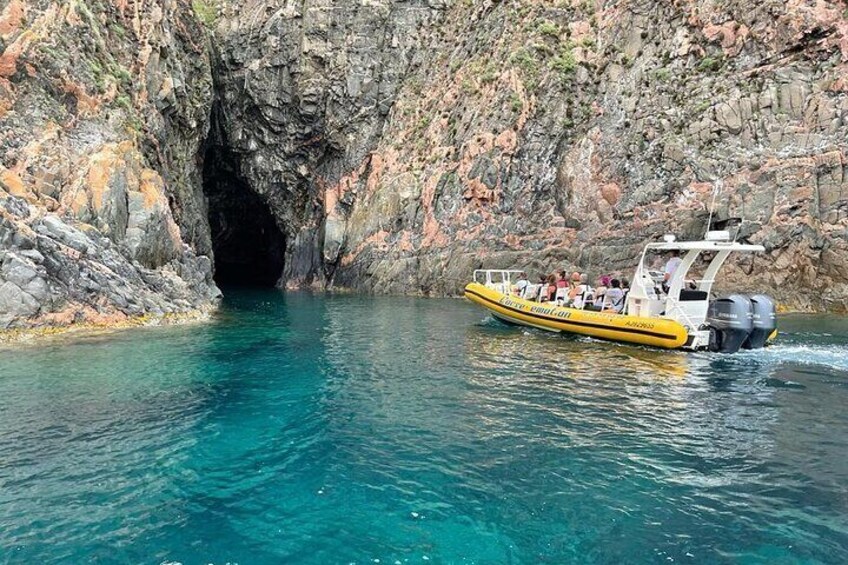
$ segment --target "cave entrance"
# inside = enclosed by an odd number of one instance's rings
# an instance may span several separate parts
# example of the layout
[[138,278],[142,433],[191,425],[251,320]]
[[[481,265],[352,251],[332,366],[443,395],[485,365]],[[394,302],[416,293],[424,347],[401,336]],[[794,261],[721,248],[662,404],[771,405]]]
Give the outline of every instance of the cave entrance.
[[263,198],[255,192],[241,176],[237,156],[225,147],[213,144],[206,149],[203,172],[203,189],[208,201],[209,219],[214,257],[216,283],[223,287],[274,287],[283,274],[285,251],[285,238]]

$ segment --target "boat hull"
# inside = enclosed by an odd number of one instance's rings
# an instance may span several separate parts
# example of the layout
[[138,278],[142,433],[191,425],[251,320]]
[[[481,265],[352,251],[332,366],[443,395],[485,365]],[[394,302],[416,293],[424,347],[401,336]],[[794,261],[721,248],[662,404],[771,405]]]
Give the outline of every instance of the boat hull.
[[489,311],[497,318],[511,323],[533,327],[549,331],[573,333],[607,340],[672,349],[682,348],[687,343],[688,333],[684,326],[672,320],[639,317],[553,306],[506,295],[498,291],[477,283],[469,283],[465,289],[464,296]]

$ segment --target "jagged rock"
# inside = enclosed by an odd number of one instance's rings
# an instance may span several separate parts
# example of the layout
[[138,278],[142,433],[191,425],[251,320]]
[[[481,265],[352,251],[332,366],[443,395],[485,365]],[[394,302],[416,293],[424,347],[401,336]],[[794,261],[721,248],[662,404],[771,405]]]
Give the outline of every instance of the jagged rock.
[[20,288],[23,288],[39,275],[36,266],[29,261],[12,253],[7,253],[2,263],[2,268],[0,268],[0,275],[3,279],[16,285]]
[[[217,28],[216,39],[223,46],[216,69],[228,108],[221,127],[242,158],[241,176],[264,197],[288,235],[286,285],[327,283],[370,291],[457,293],[474,265],[510,256],[509,265],[550,271],[565,260],[591,272],[630,271],[644,239],[675,231],[682,238],[702,235],[713,190],[720,189],[716,221],[743,217],[740,236],[765,245],[806,270],[807,286],[790,289],[774,282],[772,262],[727,266],[727,281],[772,292],[787,305],[804,308],[847,308],[848,298],[832,289],[844,288],[835,258],[846,248],[845,162],[848,149],[845,31],[839,6],[741,2],[720,5],[650,2],[639,10],[607,10],[588,2],[554,12],[541,0],[517,9],[509,3],[459,2],[441,5],[383,1],[328,10],[326,1],[305,1],[298,12],[311,15],[308,22],[283,22],[232,6],[228,21]],[[403,41],[376,42],[375,28],[403,32]],[[805,251],[813,240],[836,252],[807,258]],[[384,72],[376,107],[372,89],[378,68]],[[827,40],[805,43],[803,38],[813,32]],[[265,41],[273,24],[275,31],[273,44]],[[323,225],[323,238],[311,235]]]
[[33,297],[25,292],[18,286],[9,280],[0,284],[0,328],[7,328],[19,319],[26,319],[37,313],[39,309],[39,302]]
[[737,103],[725,103],[717,107],[716,112],[716,120],[732,134],[739,134],[742,130],[743,125],[741,113]]
[[[121,321],[154,310],[179,312],[211,307],[219,293],[211,277],[208,255],[212,250],[200,180],[199,155],[213,98],[207,36],[188,4],[149,0],[131,5],[123,2],[87,3],[16,1],[21,18],[2,22],[0,93],[0,327]],[[175,274],[178,263],[185,278]]]
[[[210,307],[221,295],[213,280],[211,216],[224,230],[255,222],[265,254],[282,254],[280,286],[348,287],[366,291],[454,294],[477,266],[527,267],[533,275],[568,266],[599,273],[631,270],[643,240],[671,231],[686,238],[702,234],[711,195],[720,188],[715,220],[744,217],[739,237],[767,246],[769,259],[728,265],[727,282],[772,292],[789,307],[848,309],[848,31],[839,2],[643,2],[638,9],[587,2],[510,2],[430,0],[243,2],[224,0],[213,32],[203,28],[187,2],[73,2],[17,0],[0,15],[0,276],[0,325],[9,326],[76,323]],[[796,270],[805,282],[801,287],[784,284]]]
[[77,229],[70,226],[54,215],[46,215],[35,227],[35,231],[52,239],[80,253],[86,253],[92,244],[92,242],[84,233]]

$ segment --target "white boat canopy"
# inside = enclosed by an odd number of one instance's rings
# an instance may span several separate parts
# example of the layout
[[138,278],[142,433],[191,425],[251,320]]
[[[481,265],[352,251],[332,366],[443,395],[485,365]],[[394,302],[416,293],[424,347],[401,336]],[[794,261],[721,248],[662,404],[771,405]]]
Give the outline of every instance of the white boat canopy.
[[[731,242],[727,231],[712,231],[707,233],[704,240],[676,242],[674,236],[666,236],[663,242],[650,243],[645,246],[628,296],[627,309],[628,314],[638,316],[673,319],[687,327],[690,332],[697,332],[705,322],[712,288],[719,271],[732,252],[764,252],[764,246]],[[667,252],[678,251],[681,255],[680,263],[665,283],[668,292],[663,292],[657,288],[657,281],[646,264],[646,258],[649,252]],[[692,279],[688,274],[701,253],[714,253],[701,279]]]
[[721,250],[733,252],[762,252],[766,250],[762,245],[745,244],[734,242],[702,240],[704,241],[686,241],[666,243],[651,243],[646,245],[646,249],[662,251],[670,251],[674,250],[685,251],[693,250],[708,251],[714,251]]

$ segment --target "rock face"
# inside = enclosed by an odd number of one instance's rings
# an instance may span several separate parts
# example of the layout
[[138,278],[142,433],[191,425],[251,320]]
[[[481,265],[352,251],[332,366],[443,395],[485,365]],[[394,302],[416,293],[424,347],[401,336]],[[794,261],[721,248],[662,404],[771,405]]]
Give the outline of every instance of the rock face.
[[699,237],[706,227],[710,202],[716,200],[713,224],[767,248],[765,257],[742,259],[724,268],[728,287],[769,292],[788,308],[847,310],[848,297],[848,14],[837,0],[629,0],[527,0],[522,2],[427,0],[204,0],[171,0],[7,1],[0,17],[0,327],[67,323],[190,310],[213,305],[219,293],[211,276],[243,276],[287,286],[438,295],[458,293],[475,267],[527,268],[533,275],[572,265],[594,274],[631,271],[644,241],[671,232],[682,238]]
[[740,260],[724,270],[729,285],[772,292],[783,304],[794,308],[846,310],[848,303],[848,18],[843,3],[824,1],[652,1],[404,2],[387,0],[347,3],[309,0],[301,3],[264,1],[232,7],[216,30],[222,135],[238,157],[241,177],[269,206],[288,237],[284,282],[291,286],[313,284],[382,292],[457,293],[475,267],[525,267],[542,272],[572,264],[595,273],[632,270],[643,240],[671,232],[681,237],[700,237],[706,226],[710,200],[717,199],[713,224],[767,248],[766,258]]
[[219,293],[212,279],[211,244],[197,158],[206,134],[212,98],[211,71],[205,34],[188,6],[172,0],[129,0],[68,2],[10,0],[0,14],[0,288],[0,328],[79,323],[112,323],[132,317],[192,311],[211,306]]
[[[231,152],[241,179],[267,204],[287,238],[283,282],[290,287],[314,285],[318,288],[331,281],[348,238],[347,222],[357,199],[334,188],[343,180],[356,176],[350,187],[367,179],[369,157],[384,137],[384,128],[412,68],[427,56],[430,34],[435,34],[446,3],[434,0],[339,2],[332,0],[309,0],[301,3],[261,1],[231,3],[216,29],[216,78],[219,100],[215,143]],[[375,217],[385,211],[385,222],[396,222],[393,211],[373,210]],[[416,292],[417,285],[403,290]]]

